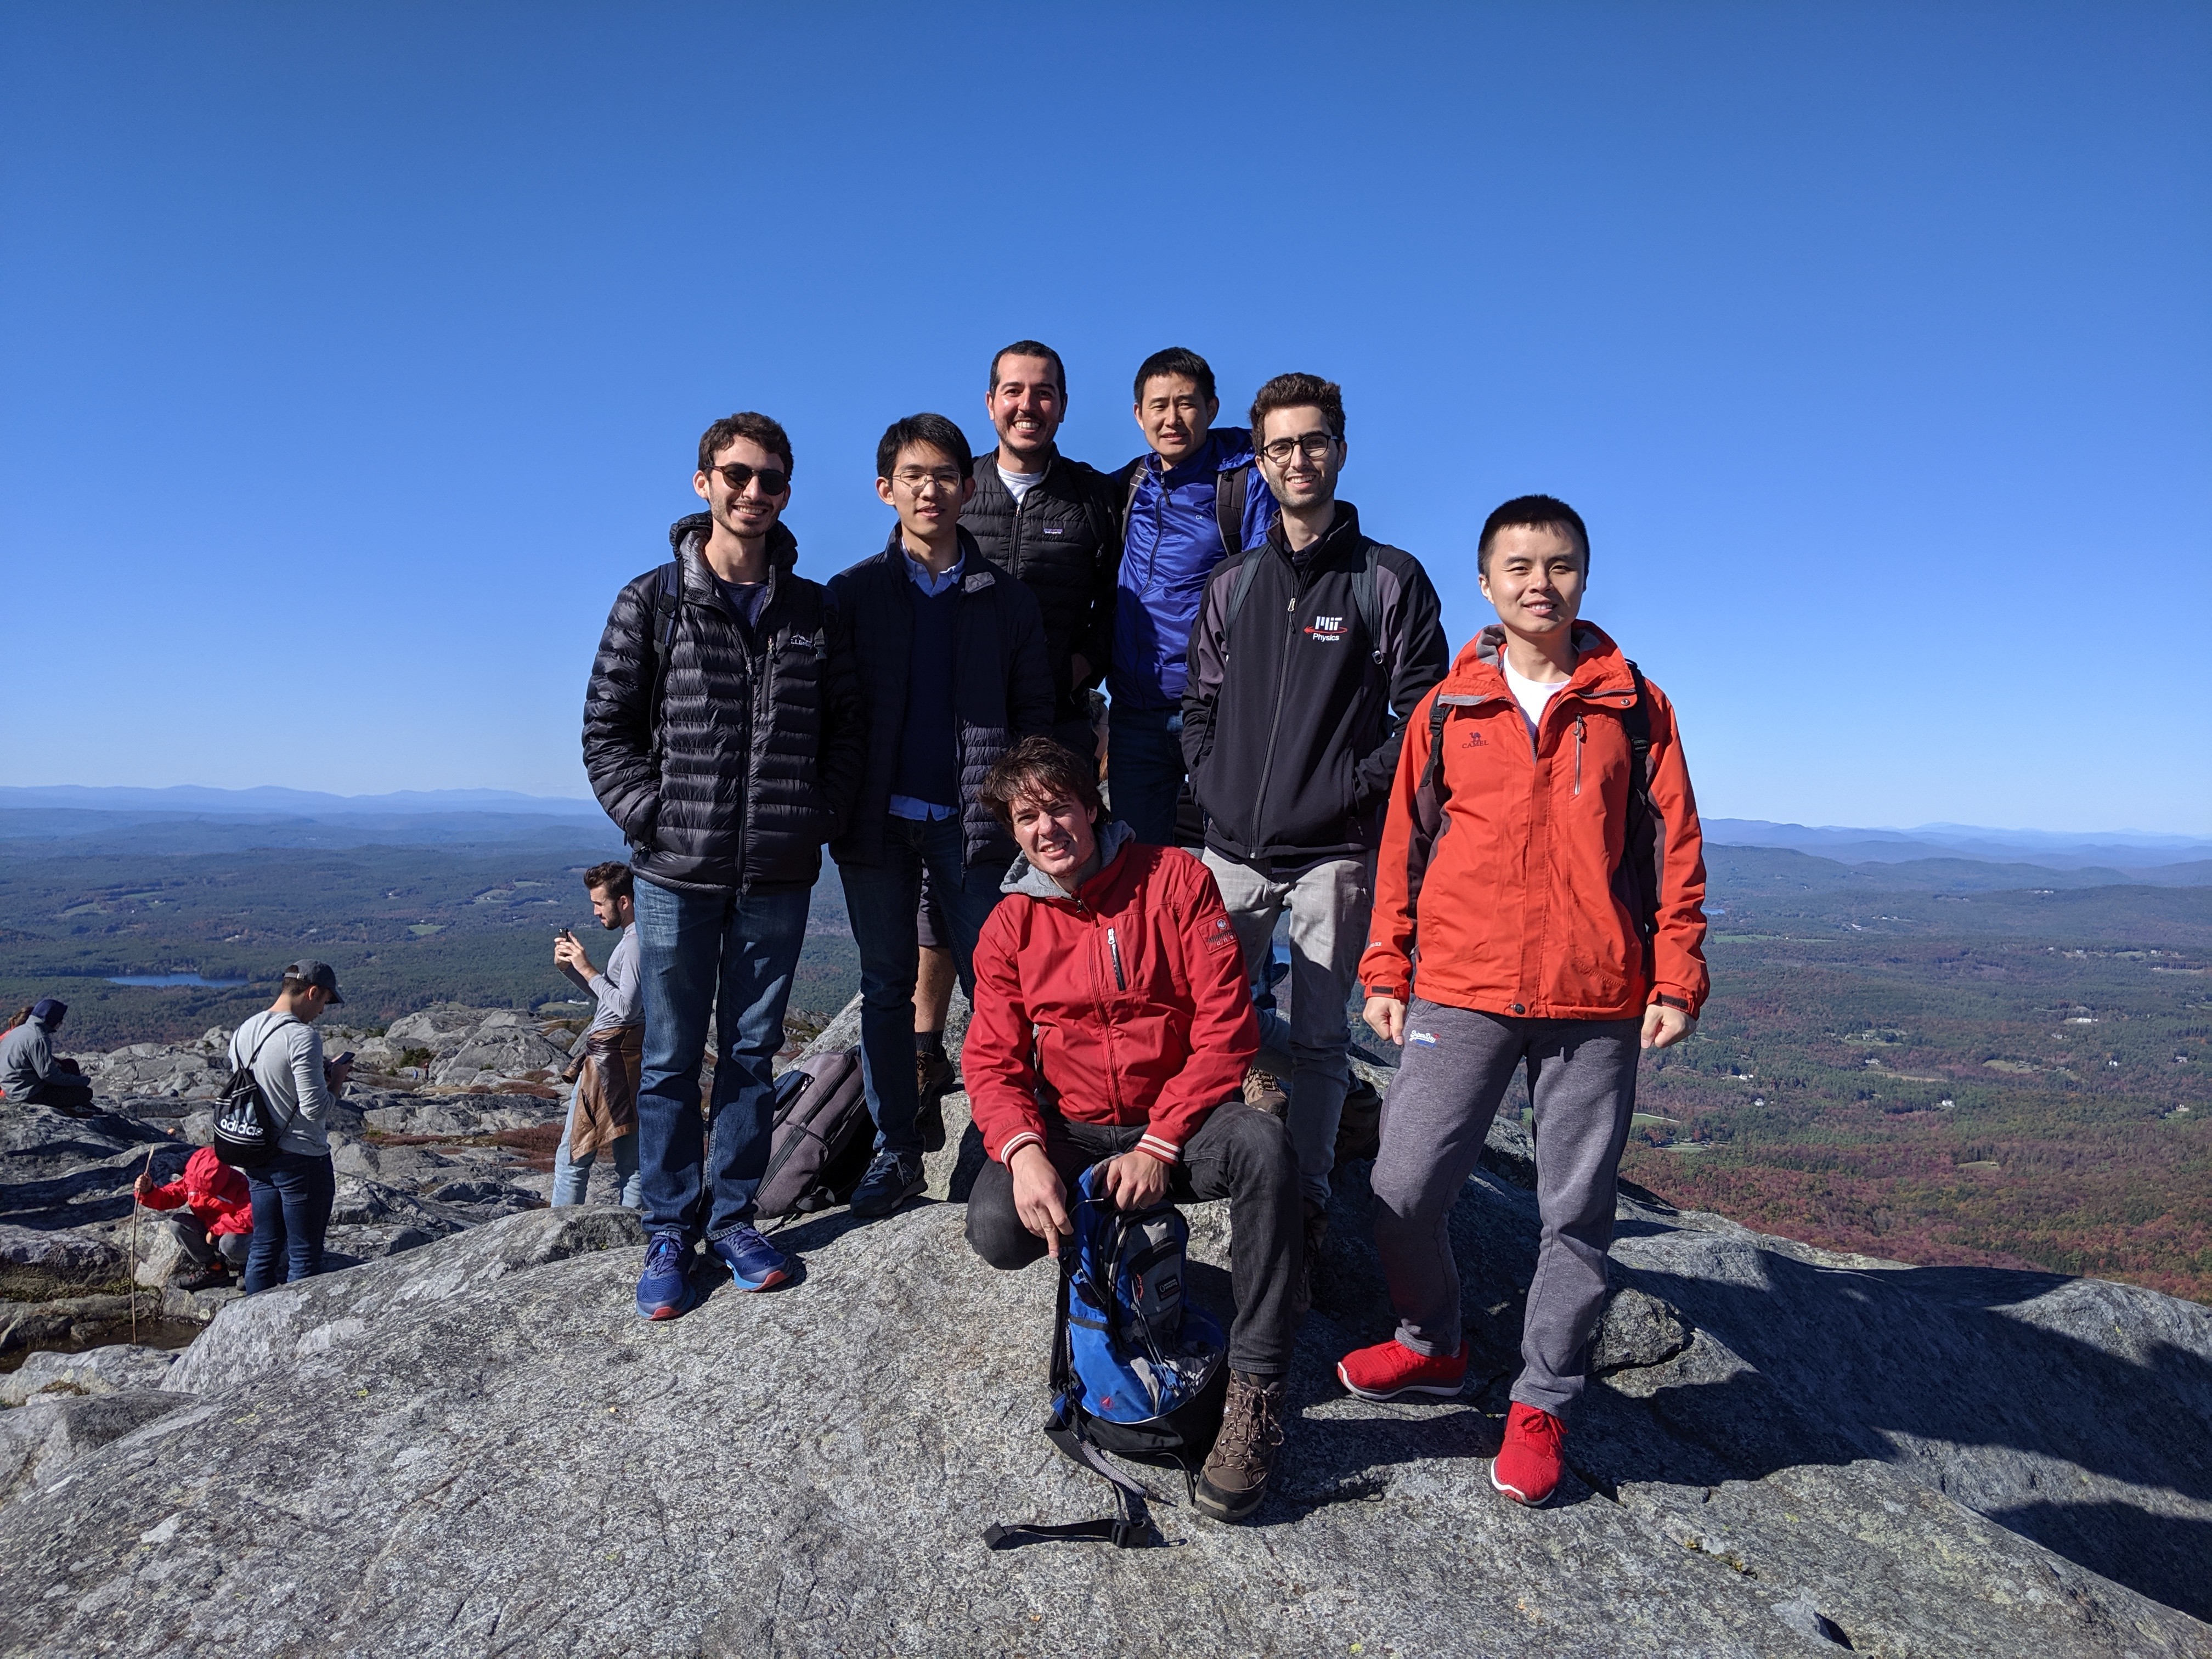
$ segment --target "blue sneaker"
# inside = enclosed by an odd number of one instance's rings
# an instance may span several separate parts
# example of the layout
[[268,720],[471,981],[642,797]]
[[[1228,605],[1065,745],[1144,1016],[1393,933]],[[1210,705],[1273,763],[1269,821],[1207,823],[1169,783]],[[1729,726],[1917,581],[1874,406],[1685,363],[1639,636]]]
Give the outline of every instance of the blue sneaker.
[[854,1214],[866,1218],[888,1215],[906,1200],[926,1190],[927,1180],[921,1158],[913,1153],[901,1154],[887,1150],[877,1153],[848,1202]]
[[697,1296],[688,1271],[693,1253],[689,1242],[680,1232],[665,1231],[652,1235],[636,1291],[636,1310],[641,1317],[658,1321],[677,1318],[694,1306]]
[[788,1260],[750,1225],[741,1225],[729,1233],[710,1240],[708,1248],[730,1271],[734,1286],[748,1291],[765,1291],[789,1279]]

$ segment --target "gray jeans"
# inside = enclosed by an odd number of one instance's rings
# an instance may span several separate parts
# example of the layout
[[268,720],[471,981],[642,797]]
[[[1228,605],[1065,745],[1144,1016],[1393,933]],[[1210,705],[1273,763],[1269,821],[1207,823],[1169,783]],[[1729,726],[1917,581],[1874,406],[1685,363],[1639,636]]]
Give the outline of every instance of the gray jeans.
[[1382,1106],[1380,1152],[1372,1170],[1376,1237],[1398,1324],[1398,1340],[1430,1357],[1456,1353],[1462,1338],[1461,1287],[1448,1230],[1448,1215],[1480,1158],[1491,1122],[1517,1066],[1526,1065],[1533,1104],[1541,1240],[1524,1311],[1521,1373],[1511,1388],[1512,1398],[1559,1416],[1583,1390],[1587,1346],[1602,1309],[1615,1205],[1614,1182],[1633,1108],[1641,1022],[1517,1018],[1437,1005],[1416,998],[1407,1010],[1404,1059]]
[[167,1217],[167,1226],[186,1257],[204,1268],[221,1262],[234,1272],[241,1270],[246,1259],[251,1241],[250,1234],[228,1234],[211,1237],[189,1210]]
[[1350,1079],[1346,1006],[1366,937],[1371,906],[1371,862],[1364,857],[1331,858],[1304,866],[1263,869],[1207,849],[1202,856],[1219,888],[1242,947],[1248,980],[1265,973],[1278,919],[1286,908],[1290,915],[1291,974],[1289,1131],[1298,1164],[1301,1193],[1309,1203],[1326,1205],[1343,1103]]

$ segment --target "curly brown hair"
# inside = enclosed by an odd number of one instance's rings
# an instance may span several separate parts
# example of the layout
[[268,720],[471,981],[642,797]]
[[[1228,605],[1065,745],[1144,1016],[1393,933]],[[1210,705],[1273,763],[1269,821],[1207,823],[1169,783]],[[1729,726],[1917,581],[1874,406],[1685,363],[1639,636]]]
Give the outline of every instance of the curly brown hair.
[[1095,823],[1104,810],[1095,777],[1096,764],[1088,765],[1065,747],[1048,737],[1034,735],[1023,738],[992,767],[978,794],[1008,831],[1012,830],[1012,811],[1017,800],[1047,801],[1069,798],[1079,802]]
[[626,862],[607,861],[591,866],[583,872],[582,879],[588,890],[605,890],[614,900],[632,896],[634,890],[633,867]]

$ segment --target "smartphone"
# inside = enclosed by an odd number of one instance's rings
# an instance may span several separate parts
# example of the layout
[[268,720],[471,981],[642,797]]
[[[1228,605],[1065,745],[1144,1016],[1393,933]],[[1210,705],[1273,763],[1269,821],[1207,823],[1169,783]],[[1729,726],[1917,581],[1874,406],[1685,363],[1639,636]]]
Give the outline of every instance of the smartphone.
[[570,928],[565,925],[557,928],[556,938],[574,940],[574,935]]
[[330,1063],[334,1066],[344,1066],[351,1063],[356,1058],[355,1051],[349,1050],[338,1055]]

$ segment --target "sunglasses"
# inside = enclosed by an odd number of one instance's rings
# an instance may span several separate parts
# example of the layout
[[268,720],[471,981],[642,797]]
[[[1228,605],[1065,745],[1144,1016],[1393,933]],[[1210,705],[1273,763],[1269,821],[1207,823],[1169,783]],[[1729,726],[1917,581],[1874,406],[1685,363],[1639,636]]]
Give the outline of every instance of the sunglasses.
[[764,495],[782,495],[788,487],[789,472],[774,468],[756,470],[741,464],[730,464],[707,469],[720,475],[734,493],[742,493],[750,481],[757,477]]

